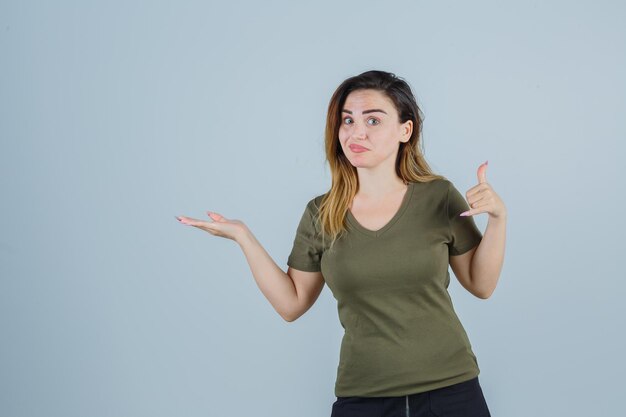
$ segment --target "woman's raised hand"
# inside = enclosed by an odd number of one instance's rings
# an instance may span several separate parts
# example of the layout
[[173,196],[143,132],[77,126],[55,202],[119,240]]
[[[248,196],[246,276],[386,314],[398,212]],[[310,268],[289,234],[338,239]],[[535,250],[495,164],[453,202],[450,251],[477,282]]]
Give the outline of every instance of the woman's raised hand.
[[208,211],[206,212],[213,221],[212,222],[181,216],[175,216],[180,223],[196,227],[212,234],[213,235],[227,238],[235,241],[246,232],[246,225],[241,221],[233,219],[228,219],[217,213]]

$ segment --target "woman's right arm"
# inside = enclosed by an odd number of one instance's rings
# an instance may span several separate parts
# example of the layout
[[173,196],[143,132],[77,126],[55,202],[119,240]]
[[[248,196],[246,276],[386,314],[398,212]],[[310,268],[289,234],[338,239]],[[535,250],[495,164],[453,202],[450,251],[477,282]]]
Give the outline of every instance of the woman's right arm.
[[321,272],[312,272],[300,271],[289,267],[286,273],[279,267],[265,250],[250,230],[246,228],[244,233],[239,236],[237,240],[247,260],[258,287],[275,309],[286,321],[291,322],[303,315],[312,306],[319,296],[324,285],[324,280]]
[[238,220],[229,220],[214,212],[208,212],[214,222],[209,222],[180,216],[176,217],[181,223],[197,227],[214,235],[231,239],[237,242],[243,251],[258,287],[279,315],[288,322],[294,321],[306,312],[312,306],[319,296],[324,285],[324,280],[321,272],[312,272],[300,271],[289,267],[287,274],[278,266],[244,223]]

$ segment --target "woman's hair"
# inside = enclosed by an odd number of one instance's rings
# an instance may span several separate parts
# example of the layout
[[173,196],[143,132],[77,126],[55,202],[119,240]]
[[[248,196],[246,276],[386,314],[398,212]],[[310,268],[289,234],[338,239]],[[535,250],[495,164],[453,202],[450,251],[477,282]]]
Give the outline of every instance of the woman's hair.
[[400,142],[396,163],[396,173],[405,182],[424,182],[446,178],[433,173],[420,150],[423,117],[409,85],[401,78],[392,73],[375,70],[371,70],[349,78],[342,82],[333,94],[328,107],[325,135],[325,145],[326,159],[330,166],[332,181],[331,189],[323,196],[317,219],[322,225],[322,237],[328,234],[331,238],[331,248],[335,241],[346,229],[345,218],[350,204],[358,190],[358,178],[357,171],[344,154],[338,138],[338,134],[342,117],[342,108],[349,93],[358,90],[368,89],[380,91],[392,101],[399,115],[399,124],[410,120],[414,123],[409,142]]

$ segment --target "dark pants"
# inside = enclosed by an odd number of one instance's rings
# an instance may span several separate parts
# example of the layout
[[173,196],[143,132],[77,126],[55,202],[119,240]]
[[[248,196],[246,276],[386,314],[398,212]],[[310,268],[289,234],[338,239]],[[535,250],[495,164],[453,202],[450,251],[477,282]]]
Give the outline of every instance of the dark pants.
[[487,404],[477,377],[473,379],[449,386],[428,391],[399,397],[340,397],[333,403],[331,417],[491,417]]

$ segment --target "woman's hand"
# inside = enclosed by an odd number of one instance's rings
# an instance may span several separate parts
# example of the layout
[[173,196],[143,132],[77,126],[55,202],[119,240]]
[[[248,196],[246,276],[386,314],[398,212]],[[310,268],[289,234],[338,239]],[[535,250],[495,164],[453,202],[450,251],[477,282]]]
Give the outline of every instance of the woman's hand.
[[212,220],[212,222],[181,216],[175,216],[179,221],[180,223],[196,227],[212,234],[213,235],[227,238],[235,241],[246,232],[247,228],[243,222],[233,219],[227,219],[218,213],[207,211],[207,213]]
[[473,187],[467,191],[466,196],[470,209],[460,214],[460,216],[470,216],[481,213],[488,213],[490,218],[499,219],[506,219],[506,208],[503,202],[499,196],[487,182],[486,177],[486,171],[488,162],[484,162],[478,169],[477,175],[479,184]]

